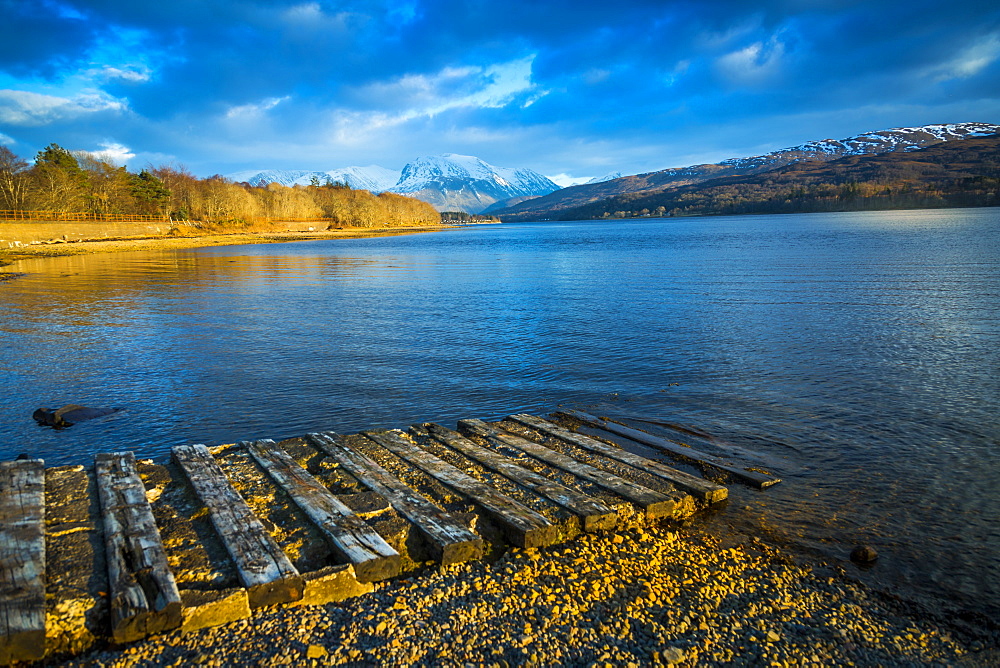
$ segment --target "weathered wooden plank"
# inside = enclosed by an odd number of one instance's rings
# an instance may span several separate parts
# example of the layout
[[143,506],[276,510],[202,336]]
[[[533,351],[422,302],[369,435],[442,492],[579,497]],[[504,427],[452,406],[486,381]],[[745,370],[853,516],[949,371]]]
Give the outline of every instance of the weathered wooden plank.
[[182,619],[180,594],[168,563],[160,535],[147,498],[145,487],[137,472],[133,452],[102,453],[95,456],[95,472],[104,525],[104,536],[109,583],[112,640],[120,643],[136,641],[151,634],[179,627]]
[[243,586],[247,589],[250,608],[299,600],[302,596],[304,584],[301,576],[242,498],[230,484],[218,464],[203,444],[172,447],[172,456],[185,474],[195,492],[208,510],[210,519],[235,566]]
[[541,515],[427,452],[410,442],[398,431],[381,432],[361,432],[367,437],[404,459],[458,493],[468,498],[488,512],[504,529],[508,539],[517,546],[526,548],[543,547],[553,544],[558,538],[558,528]]
[[702,501],[710,504],[724,501],[728,496],[728,490],[725,486],[710,482],[658,462],[609,445],[585,435],[575,433],[543,418],[526,414],[515,414],[507,418],[540,432],[556,438],[583,449],[634,467],[665,480]]
[[600,470],[569,456],[515,435],[494,428],[479,419],[468,419],[457,422],[461,432],[482,438],[497,445],[515,448],[524,452],[537,459],[613,492],[641,508],[649,519],[671,516],[679,503],[683,503],[685,497],[682,493],[674,491],[666,493],[653,490],[605,471]]
[[481,558],[484,552],[484,543],[482,539],[450,515],[433,504],[396,478],[374,461],[362,454],[352,450],[345,444],[341,436],[332,432],[307,434],[308,439],[325,454],[334,459],[345,469],[369,489],[383,497],[404,517],[416,526],[426,540],[435,560],[444,565],[448,565]]
[[42,659],[45,652],[45,588],[44,461],[40,459],[0,462],[0,664]]
[[357,578],[361,582],[375,582],[399,575],[401,568],[401,556],[374,530],[345,505],[334,497],[330,491],[299,465],[273,440],[265,439],[240,443],[286,493],[320,531],[341,558],[353,564]]
[[516,483],[562,506],[581,519],[584,531],[593,531],[613,529],[617,526],[618,516],[616,512],[598,500],[579,491],[568,488],[552,480],[520,466],[512,459],[476,444],[456,432],[432,423],[410,427],[410,432],[415,435],[426,435],[482,464],[506,477]]
[[566,409],[559,412],[568,416],[598,427],[606,431],[622,436],[664,452],[682,460],[710,466],[729,474],[744,484],[760,489],[779,483],[780,478],[755,471],[750,471],[728,463],[717,457],[678,444],[664,438],[655,436],[639,430],[628,427],[579,411]]

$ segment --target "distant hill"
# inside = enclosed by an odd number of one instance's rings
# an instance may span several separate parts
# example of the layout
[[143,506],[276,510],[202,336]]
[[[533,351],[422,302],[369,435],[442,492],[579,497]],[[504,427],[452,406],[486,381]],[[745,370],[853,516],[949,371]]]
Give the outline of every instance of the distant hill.
[[701,183],[647,192],[630,193],[559,212],[562,220],[613,217],[841,211],[1000,205],[1000,134],[957,141],[940,142],[923,149],[874,155],[853,155],[825,162],[817,161],[799,162],[751,176],[724,176]]
[[601,200],[632,193],[651,194],[665,189],[692,185],[727,176],[748,176],[768,172],[787,165],[803,162],[825,162],[848,156],[873,155],[886,153],[915,151],[930,146],[1000,133],[1000,124],[971,123],[941,124],[877,131],[839,140],[828,139],[811,142],[757,156],[729,159],[718,163],[676,168],[568,187],[506,208],[492,208],[489,213],[510,221],[564,218],[567,212]]
[[344,183],[352,188],[367,190],[376,193],[389,192],[411,196],[430,203],[439,211],[461,210],[471,213],[479,213],[498,202],[516,203],[525,199],[547,194],[558,189],[557,185],[546,177],[529,169],[496,167],[476,157],[453,154],[446,154],[439,156],[423,156],[409,163],[400,172],[373,165],[364,168],[354,166],[325,171],[283,170],[242,171],[227,176],[232,180],[258,186],[276,182],[286,186],[307,185],[315,181],[322,185],[328,182]]

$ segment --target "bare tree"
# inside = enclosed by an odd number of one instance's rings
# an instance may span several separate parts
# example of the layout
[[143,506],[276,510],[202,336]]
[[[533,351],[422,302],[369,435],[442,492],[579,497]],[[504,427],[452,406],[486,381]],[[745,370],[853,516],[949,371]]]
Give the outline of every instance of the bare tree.
[[28,180],[27,176],[29,164],[4,146],[0,146],[0,209],[9,210],[23,210],[26,206],[28,191]]

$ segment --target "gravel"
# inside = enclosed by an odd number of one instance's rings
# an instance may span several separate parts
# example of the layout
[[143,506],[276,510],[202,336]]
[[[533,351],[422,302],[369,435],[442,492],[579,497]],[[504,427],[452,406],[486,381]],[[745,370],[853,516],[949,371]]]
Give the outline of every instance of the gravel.
[[512,550],[493,563],[480,562],[427,570],[417,576],[381,584],[370,594],[328,606],[266,609],[247,620],[188,634],[169,633],[122,648],[95,652],[67,662],[66,666],[239,665],[616,666],[706,665],[829,666],[992,665],[998,656],[996,634],[929,621],[911,608],[843,577],[825,575],[787,559],[779,550],[753,538],[721,540],[696,528],[651,526],[615,535],[583,535],[568,544],[543,550]]

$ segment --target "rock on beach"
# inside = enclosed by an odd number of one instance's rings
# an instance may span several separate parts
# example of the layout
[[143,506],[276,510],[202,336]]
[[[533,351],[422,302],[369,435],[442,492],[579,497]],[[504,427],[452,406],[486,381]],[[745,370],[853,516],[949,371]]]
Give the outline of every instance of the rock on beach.
[[618,544],[601,535],[583,535],[568,544],[541,550],[512,550],[492,563],[476,562],[435,569],[376,585],[373,593],[325,606],[267,609],[246,620],[185,634],[176,632],[142,641],[120,650],[94,652],[65,663],[72,666],[227,665],[619,666],[788,665],[950,665],[976,659],[973,650],[995,651],[998,639],[985,631],[977,637],[920,617],[897,602],[852,581],[818,575],[811,568],[790,562],[778,549],[750,537],[728,547],[700,530],[655,526],[628,530]]

